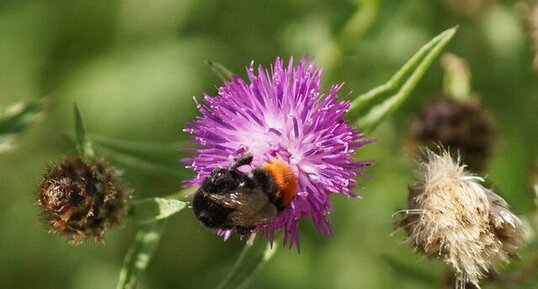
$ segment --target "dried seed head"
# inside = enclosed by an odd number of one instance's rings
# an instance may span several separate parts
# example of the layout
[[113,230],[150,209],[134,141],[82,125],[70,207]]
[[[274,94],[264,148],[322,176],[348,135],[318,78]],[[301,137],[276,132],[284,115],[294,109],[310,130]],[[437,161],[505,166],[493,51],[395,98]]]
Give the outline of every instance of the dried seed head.
[[509,210],[508,205],[503,199],[492,191],[479,184],[484,180],[465,171],[465,167],[452,159],[449,152],[445,151],[438,155],[428,150],[427,155],[427,161],[421,164],[420,171],[423,180],[409,190],[409,209],[404,211],[405,215],[397,222],[397,226],[405,229],[409,237],[410,244],[418,251],[427,256],[438,256],[452,266],[462,287],[468,281],[478,286],[478,281],[495,265],[500,262],[508,262],[508,257],[515,255],[524,242],[523,235],[523,226],[520,220]]
[[453,151],[461,154],[464,163],[468,165],[470,170],[474,172],[479,173],[484,170],[495,145],[495,135],[494,122],[487,112],[484,111],[478,100],[474,98],[463,102],[459,102],[447,97],[439,97],[427,103],[413,118],[410,124],[408,135],[408,149],[414,156],[420,146],[426,146],[430,148],[434,148],[440,144],[446,147],[450,147]]
[[65,158],[55,165],[50,167],[44,174],[40,182],[36,196],[38,204],[42,209],[43,218],[50,227],[50,231],[66,235],[71,243],[77,243],[90,237],[96,240],[102,240],[106,228],[121,223],[125,210],[125,203],[128,192],[118,184],[120,172],[110,166],[103,159],[91,160],[78,156],[70,158]]

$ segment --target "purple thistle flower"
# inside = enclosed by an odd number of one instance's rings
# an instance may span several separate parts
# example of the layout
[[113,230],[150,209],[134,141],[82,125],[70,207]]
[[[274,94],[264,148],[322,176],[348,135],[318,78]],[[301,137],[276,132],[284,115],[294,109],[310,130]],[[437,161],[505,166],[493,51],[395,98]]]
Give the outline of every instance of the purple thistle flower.
[[[322,73],[313,63],[308,63],[304,57],[297,67],[293,67],[293,58],[289,61],[287,69],[281,59],[277,59],[269,71],[260,65],[256,76],[253,62],[247,70],[249,83],[236,76],[219,88],[217,96],[204,95],[205,105],[195,102],[202,115],[188,125],[184,131],[193,135],[193,141],[201,147],[189,150],[195,156],[181,160],[189,167],[197,172],[197,177],[187,181],[185,185],[200,185],[213,169],[219,167],[226,167],[246,151],[254,156],[251,169],[271,160],[279,159],[287,163],[297,178],[299,185],[298,193],[289,206],[267,224],[259,225],[256,229],[273,242],[275,231],[284,228],[284,245],[300,247],[297,228],[299,219],[311,217],[320,233],[327,236],[332,235],[333,227],[327,215],[333,210],[328,195],[339,193],[351,198],[358,197],[352,193],[358,175],[367,176],[359,170],[370,164],[370,161],[354,161],[355,149],[372,141],[360,140],[363,136],[343,118],[349,107],[349,102],[337,100],[337,95],[343,84],[332,86],[327,94],[320,92],[320,80]],[[231,230],[219,230],[218,234],[227,238],[231,235]],[[246,172],[250,169],[240,168]]]

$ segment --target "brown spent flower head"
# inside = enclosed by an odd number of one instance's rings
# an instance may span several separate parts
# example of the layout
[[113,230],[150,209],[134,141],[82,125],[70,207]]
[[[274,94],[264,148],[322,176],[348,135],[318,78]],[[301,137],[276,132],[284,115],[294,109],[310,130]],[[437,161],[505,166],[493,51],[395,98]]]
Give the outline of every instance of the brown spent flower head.
[[432,149],[440,145],[451,148],[455,152],[461,154],[464,163],[468,165],[470,170],[476,173],[481,173],[485,168],[495,146],[495,126],[493,120],[486,111],[484,111],[478,99],[474,98],[461,102],[457,101],[445,96],[441,96],[425,104],[423,108],[412,118],[408,132],[408,149],[412,155],[416,155],[419,147],[424,146],[428,147]]
[[89,238],[101,241],[107,228],[119,224],[125,213],[125,205],[128,192],[117,183],[121,173],[112,167],[103,159],[92,160],[79,156],[63,159],[53,166],[49,167],[42,177],[36,194],[38,204],[42,209],[43,218],[50,227],[51,232],[63,234],[69,239],[70,243],[78,243]]
[[479,287],[478,282],[488,271],[500,262],[508,262],[508,257],[515,256],[517,252],[524,244],[524,231],[522,223],[517,216],[510,211],[507,202],[492,191],[482,186],[483,179],[470,173],[465,170],[465,165],[460,165],[459,161],[454,161],[449,152],[444,151],[439,155],[427,150],[426,154],[427,160],[420,164],[420,173],[423,178],[419,183],[409,189],[409,209],[403,211],[405,215],[397,221],[397,226],[405,229],[409,237],[408,241],[419,252],[427,256],[435,256],[439,257],[453,268],[457,278],[459,287],[463,288],[465,283],[469,282]]

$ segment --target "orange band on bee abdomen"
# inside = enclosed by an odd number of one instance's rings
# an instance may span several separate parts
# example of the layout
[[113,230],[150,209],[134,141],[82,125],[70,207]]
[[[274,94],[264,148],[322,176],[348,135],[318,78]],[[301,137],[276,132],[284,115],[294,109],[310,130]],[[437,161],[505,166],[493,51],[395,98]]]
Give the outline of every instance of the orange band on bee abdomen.
[[297,193],[298,189],[298,182],[291,169],[288,164],[280,160],[276,160],[271,162],[265,163],[261,165],[261,168],[267,171],[272,177],[275,183],[278,188],[278,191],[273,200],[274,201],[282,200],[282,205],[287,206],[295,197]]

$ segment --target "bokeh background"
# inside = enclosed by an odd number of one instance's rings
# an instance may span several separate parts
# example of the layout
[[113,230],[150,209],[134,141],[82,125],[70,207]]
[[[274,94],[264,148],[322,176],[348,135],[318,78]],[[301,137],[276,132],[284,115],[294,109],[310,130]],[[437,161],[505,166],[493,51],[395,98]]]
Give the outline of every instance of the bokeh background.
[[[0,288],[114,288],[123,259],[137,228],[128,222],[123,229],[108,232],[105,244],[68,245],[65,240],[48,233],[41,221],[32,193],[46,164],[75,149],[70,138],[73,101],[79,105],[90,132],[120,139],[162,144],[163,150],[144,157],[149,162],[167,166],[166,170],[152,170],[135,163],[127,156],[112,152],[111,161],[123,169],[125,182],[134,189],[134,198],[169,195],[179,189],[182,179],[193,175],[177,162],[181,155],[173,145],[187,139],[181,128],[197,115],[192,97],[214,92],[221,81],[203,62],[206,58],[222,63],[242,77],[251,60],[267,66],[277,58],[311,56],[325,70],[324,87],[336,82],[345,82],[344,91],[352,91],[352,97],[386,81],[420,46],[445,29],[459,25],[459,32],[446,49],[466,59],[471,69],[473,89],[497,121],[499,141],[487,175],[518,214],[530,215],[535,208],[528,178],[538,149],[538,73],[531,70],[534,53],[526,20],[529,2],[474,0],[345,0],[332,1],[310,0],[284,1],[108,0],[0,1],[0,110],[18,101],[46,100],[46,109],[37,122],[19,137],[14,151],[0,155]],[[300,224],[302,251],[282,249],[251,282],[250,288],[440,288],[447,269],[440,261],[423,259],[402,243],[404,235],[394,231],[392,213],[406,205],[407,186],[413,182],[412,163],[402,151],[410,115],[423,103],[441,92],[443,73],[439,61],[435,63],[400,110],[370,135],[377,142],[360,149],[357,158],[375,160],[375,165],[366,170],[373,178],[361,181],[362,187],[356,191],[364,198],[352,201],[339,196],[333,197],[335,237],[321,237],[307,220]],[[170,219],[161,244],[149,269],[143,276],[140,288],[214,288],[229,271],[243,245],[235,238],[225,242],[200,225],[188,209]],[[504,268],[509,271],[520,269],[529,257],[528,248],[521,261]],[[531,281],[507,288],[538,288],[538,276]],[[484,288],[504,288],[487,284]]]

